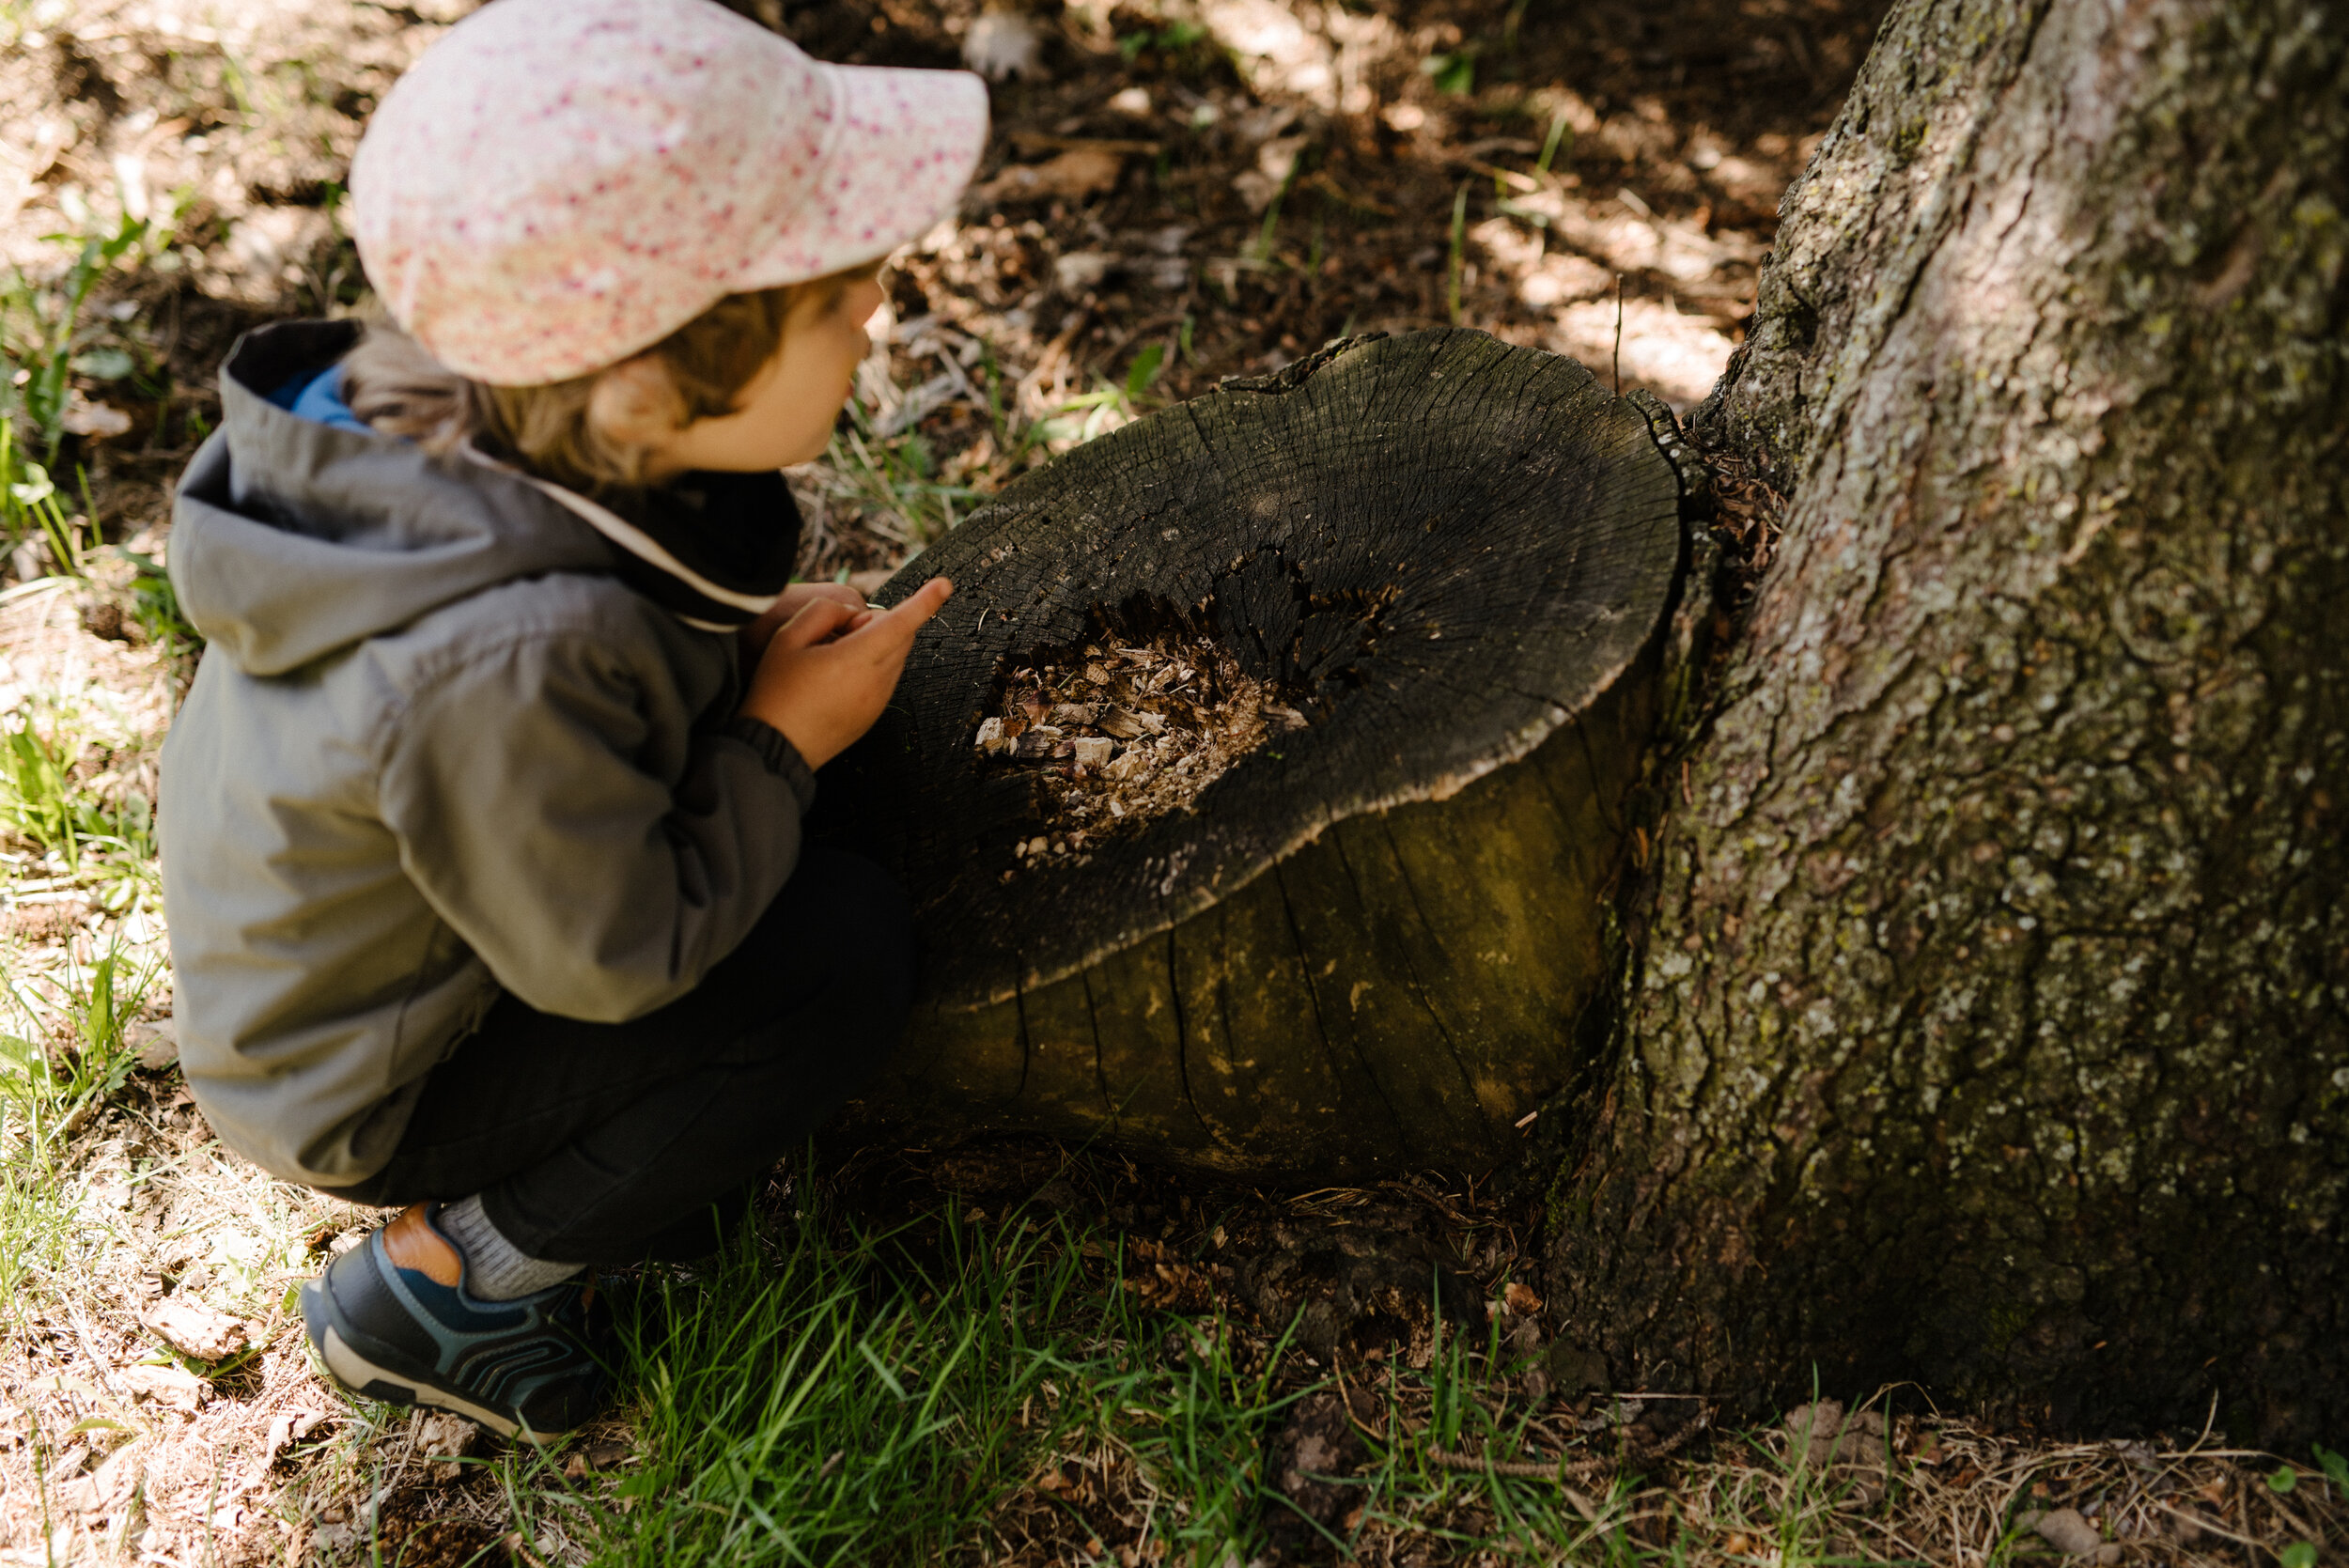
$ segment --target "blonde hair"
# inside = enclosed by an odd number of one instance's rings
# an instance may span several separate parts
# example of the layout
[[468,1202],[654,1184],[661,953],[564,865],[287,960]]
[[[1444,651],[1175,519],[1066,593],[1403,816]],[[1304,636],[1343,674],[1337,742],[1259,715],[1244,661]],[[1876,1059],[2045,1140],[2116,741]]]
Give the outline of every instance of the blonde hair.
[[[343,359],[342,396],[356,417],[380,432],[410,439],[435,455],[474,444],[551,482],[587,492],[646,486],[650,451],[614,438],[591,412],[597,388],[608,369],[540,385],[497,386],[472,380],[443,365],[421,345],[386,318],[378,318]],[[666,375],[672,428],[737,411],[741,394],[779,351],[789,313],[811,295],[828,298],[873,271],[869,264],[802,283],[727,296],[636,358],[652,357]]]

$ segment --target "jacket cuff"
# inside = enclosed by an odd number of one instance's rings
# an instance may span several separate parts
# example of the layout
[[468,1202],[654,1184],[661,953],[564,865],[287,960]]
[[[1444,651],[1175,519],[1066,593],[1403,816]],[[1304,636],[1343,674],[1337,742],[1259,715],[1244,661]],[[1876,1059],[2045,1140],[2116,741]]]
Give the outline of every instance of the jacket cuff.
[[721,727],[722,734],[745,743],[755,753],[770,772],[785,780],[791,788],[803,814],[812,807],[817,790],[815,776],[795,746],[779,731],[764,722],[752,717],[737,715]]

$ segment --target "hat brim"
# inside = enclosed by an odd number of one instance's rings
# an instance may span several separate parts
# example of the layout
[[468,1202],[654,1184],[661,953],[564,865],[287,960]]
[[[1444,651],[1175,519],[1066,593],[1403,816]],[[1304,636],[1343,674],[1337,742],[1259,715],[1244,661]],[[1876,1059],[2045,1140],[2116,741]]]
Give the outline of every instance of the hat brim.
[[833,89],[834,122],[811,191],[776,245],[746,270],[739,287],[768,287],[805,281],[880,258],[953,213],[985,150],[990,118],[986,85],[972,72],[817,64]]

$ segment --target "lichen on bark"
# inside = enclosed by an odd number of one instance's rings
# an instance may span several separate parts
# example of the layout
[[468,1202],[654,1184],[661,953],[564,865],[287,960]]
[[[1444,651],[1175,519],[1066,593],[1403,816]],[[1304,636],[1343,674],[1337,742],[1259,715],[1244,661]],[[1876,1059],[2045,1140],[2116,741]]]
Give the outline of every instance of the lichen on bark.
[[1554,1188],[1550,1294],[1621,1379],[1682,1381],[1752,1405],[1898,1378],[2058,1423],[2200,1421],[2214,1393],[2236,1436],[2279,1440],[2349,1424],[2341,1225],[2349,1184],[2349,551],[2343,341],[2349,23],[2338,6],[1976,2],[1897,8],[1814,164],[1789,193],[1750,345],[1700,420],[1700,434],[1769,474],[1789,497],[1776,562],[1753,600],[1660,845],[1612,1092],[1590,1150]]

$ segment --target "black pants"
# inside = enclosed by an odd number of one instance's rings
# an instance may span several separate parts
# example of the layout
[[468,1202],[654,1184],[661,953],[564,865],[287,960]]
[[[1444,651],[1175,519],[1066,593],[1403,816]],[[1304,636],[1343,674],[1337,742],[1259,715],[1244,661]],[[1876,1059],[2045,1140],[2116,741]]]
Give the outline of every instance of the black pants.
[[899,1039],[910,1003],[912,961],[910,908],[893,881],[868,860],[814,846],[742,943],[683,999],[625,1024],[597,1024],[534,1010],[508,994],[495,1003],[479,1031],[431,1073],[401,1143],[381,1172],[333,1196],[382,1206],[481,1194],[485,1214],[504,1235],[536,1258],[609,1265],[708,1252],[717,1238],[711,1205],[735,1210],[753,1184],[873,1076]]

